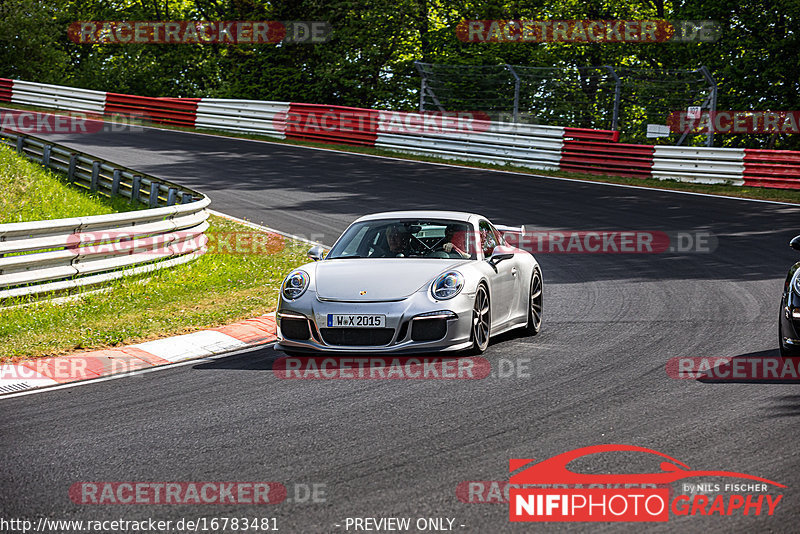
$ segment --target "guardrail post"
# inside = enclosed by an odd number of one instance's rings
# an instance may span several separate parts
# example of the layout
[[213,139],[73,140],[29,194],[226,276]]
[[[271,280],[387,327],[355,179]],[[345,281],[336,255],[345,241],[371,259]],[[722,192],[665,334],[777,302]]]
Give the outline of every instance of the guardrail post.
[[99,188],[99,176],[101,163],[98,161],[92,161],[92,172],[90,182],[90,189],[93,191],[97,191]]
[[151,182],[150,187],[149,203],[149,207],[153,208],[158,206],[159,183],[155,182]]
[[121,170],[115,169],[113,172],[113,177],[110,196],[113,198],[114,196],[118,195],[121,178]]
[[139,175],[134,175],[133,177],[131,195],[131,203],[138,202],[140,197],[141,181],[142,177]]
[[187,204],[193,201],[193,195],[189,193],[185,192],[181,192],[181,204]]
[[75,177],[75,173],[77,161],[77,153],[71,153],[69,163],[67,175],[70,183],[74,182]]
[[167,205],[170,206],[175,204],[177,195],[177,189],[172,187],[171,186],[168,190],[168,192]]
[[48,168],[50,167],[50,159],[52,147],[52,145],[44,145],[43,148],[42,165]]
[[24,152],[24,146],[25,138],[22,134],[17,136],[16,146],[17,152],[21,154]]
[[93,161],[92,166],[92,171],[90,187],[91,191],[96,191],[98,190],[100,163],[99,161]]

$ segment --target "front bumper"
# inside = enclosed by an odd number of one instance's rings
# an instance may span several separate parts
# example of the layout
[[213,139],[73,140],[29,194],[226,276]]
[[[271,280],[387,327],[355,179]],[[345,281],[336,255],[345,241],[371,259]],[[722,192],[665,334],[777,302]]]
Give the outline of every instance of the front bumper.
[[787,345],[792,345],[800,347],[800,295],[797,295],[794,291],[790,291],[782,303],[779,321],[781,322],[782,341]]
[[[474,293],[461,293],[452,299],[437,302],[427,291],[419,291],[404,299],[396,301],[364,302],[351,302],[319,300],[314,292],[309,290],[297,300],[288,301],[281,296],[276,315],[278,343],[275,348],[295,351],[356,353],[393,352],[430,352],[460,350],[471,346],[471,327]],[[327,328],[327,314],[385,314],[385,330],[365,328],[353,329]],[[300,328],[300,321],[307,321],[307,331]]]

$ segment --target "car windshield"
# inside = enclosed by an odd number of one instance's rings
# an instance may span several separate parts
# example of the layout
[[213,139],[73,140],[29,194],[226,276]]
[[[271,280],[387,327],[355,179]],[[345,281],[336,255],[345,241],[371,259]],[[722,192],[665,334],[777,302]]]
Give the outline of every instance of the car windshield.
[[476,259],[476,248],[470,224],[464,221],[415,219],[384,219],[364,221],[354,224],[342,235],[325,259],[360,258],[427,258]]

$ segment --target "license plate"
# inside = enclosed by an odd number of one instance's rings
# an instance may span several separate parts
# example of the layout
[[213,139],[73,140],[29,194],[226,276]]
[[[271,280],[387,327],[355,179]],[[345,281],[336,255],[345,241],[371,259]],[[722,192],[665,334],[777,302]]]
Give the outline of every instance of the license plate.
[[380,328],[385,327],[385,315],[349,314],[328,314],[327,319],[327,326],[331,328]]

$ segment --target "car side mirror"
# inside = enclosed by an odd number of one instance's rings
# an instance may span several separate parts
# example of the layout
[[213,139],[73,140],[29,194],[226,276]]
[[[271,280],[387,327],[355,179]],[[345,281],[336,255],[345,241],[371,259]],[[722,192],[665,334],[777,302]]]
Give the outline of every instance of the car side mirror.
[[500,251],[496,251],[491,255],[489,259],[489,263],[493,266],[495,266],[499,263],[506,260],[512,259],[515,255],[512,253],[504,252]]
[[324,248],[318,245],[315,245],[309,249],[307,254],[310,259],[314,261],[318,261],[324,258]]
[[795,237],[789,243],[790,247],[798,251],[800,251],[800,235]]

